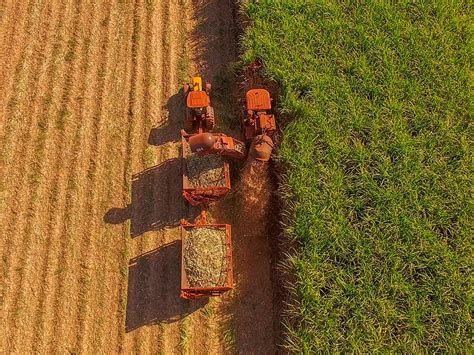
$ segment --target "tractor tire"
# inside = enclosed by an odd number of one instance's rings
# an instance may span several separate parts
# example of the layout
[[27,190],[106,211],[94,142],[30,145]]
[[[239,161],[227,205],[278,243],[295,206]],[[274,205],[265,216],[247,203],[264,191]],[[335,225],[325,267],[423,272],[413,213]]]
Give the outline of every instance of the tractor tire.
[[215,118],[214,111],[213,107],[209,106],[208,105],[206,116],[206,123],[205,121],[207,131],[211,131],[215,126]]

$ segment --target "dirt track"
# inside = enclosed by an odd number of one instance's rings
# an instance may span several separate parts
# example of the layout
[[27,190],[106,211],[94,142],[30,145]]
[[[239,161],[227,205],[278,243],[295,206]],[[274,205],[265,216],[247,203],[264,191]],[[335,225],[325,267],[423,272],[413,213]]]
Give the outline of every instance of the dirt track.
[[0,98],[1,160],[1,241],[2,255],[0,352],[108,352],[219,353],[228,350],[243,353],[274,353],[274,319],[269,240],[264,227],[249,230],[245,222],[246,212],[229,211],[243,203],[239,195],[220,204],[227,212],[212,211],[220,222],[234,224],[236,289],[228,296],[208,302],[186,302],[179,299],[179,219],[194,215],[181,197],[181,174],[178,139],[183,117],[180,87],[185,77],[197,72],[213,81],[237,56],[232,0],[189,1],[184,0],[120,2],[58,1],[8,1],[0,5],[0,82],[3,94]]

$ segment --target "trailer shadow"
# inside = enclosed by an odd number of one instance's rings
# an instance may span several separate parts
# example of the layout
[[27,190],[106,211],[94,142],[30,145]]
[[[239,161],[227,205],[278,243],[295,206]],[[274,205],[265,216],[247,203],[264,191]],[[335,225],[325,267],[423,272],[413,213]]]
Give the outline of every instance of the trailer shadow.
[[119,224],[124,223],[127,219],[131,219],[131,237],[134,238],[139,236],[148,231],[155,231],[167,227],[173,227],[178,226],[181,219],[187,217],[187,213],[184,202],[181,196],[181,184],[177,183],[181,178],[181,163],[179,159],[176,158],[167,160],[156,166],[147,169],[132,176],[132,192],[131,203],[127,206],[123,208],[111,208],[104,216],[104,222],[111,224]]
[[160,323],[171,323],[183,318],[201,308],[207,304],[207,299],[190,301],[179,298],[180,287],[181,241],[174,241],[130,260],[129,265],[128,292],[126,314],[126,331],[129,332],[142,326]]

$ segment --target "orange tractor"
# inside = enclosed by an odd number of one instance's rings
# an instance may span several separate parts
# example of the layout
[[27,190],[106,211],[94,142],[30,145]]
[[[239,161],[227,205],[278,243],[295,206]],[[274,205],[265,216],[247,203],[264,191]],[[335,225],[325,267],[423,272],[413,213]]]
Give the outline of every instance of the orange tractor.
[[250,146],[249,155],[254,159],[262,161],[269,161],[274,146],[272,138],[276,131],[276,122],[274,114],[270,112],[272,109],[270,93],[265,89],[251,89],[246,94],[246,113],[241,121],[241,125],[245,141]]
[[210,98],[211,84],[205,82],[204,91],[203,88],[202,77],[193,77],[190,84],[184,84],[183,89],[185,97],[185,105],[186,107],[184,123],[185,130],[188,132],[200,133],[210,131],[214,128],[215,124],[214,110],[210,102]]

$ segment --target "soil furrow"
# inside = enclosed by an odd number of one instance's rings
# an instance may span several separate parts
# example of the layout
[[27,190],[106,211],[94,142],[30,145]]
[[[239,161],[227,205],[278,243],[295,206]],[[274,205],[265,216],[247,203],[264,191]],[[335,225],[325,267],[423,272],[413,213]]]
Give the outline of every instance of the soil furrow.
[[[176,124],[180,118],[175,117],[181,113],[180,106],[182,99],[176,93],[176,58],[177,47],[175,41],[180,39],[175,37],[177,26],[181,23],[180,19],[181,15],[177,1],[163,2],[162,41],[163,55],[162,72],[163,92],[164,99],[168,101],[166,107],[167,124],[178,133],[179,129]],[[166,307],[176,311],[182,306],[182,301],[178,297],[179,288],[177,274],[179,270],[179,250],[177,246],[173,255],[169,255],[167,260],[157,265],[156,273],[161,275],[161,285],[160,295],[161,301]],[[166,174],[163,174],[162,180],[154,184],[159,190],[156,194],[155,202],[156,208],[161,209],[165,206],[176,215],[180,215],[182,203],[180,192],[175,189],[180,180],[180,172],[179,161],[177,164],[168,168]],[[163,347],[162,352],[167,353],[175,353],[179,351],[180,336],[179,321],[164,324]],[[164,162],[178,158],[179,151],[170,147],[169,142],[157,147]],[[175,242],[179,237],[179,228],[164,229],[163,244]],[[162,137],[162,142],[167,142],[175,135],[173,131],[169,137]],[[168,220],[173,221],[169,216]]]
[[[124,80],[122,84],[123,90],[116,90],[116,95],[123,106],[117,108],[117,115],[123,118],[127,131],[124,135],[125,139],[122,149],[123,153],[123,160],[119,160],[122,173],[117,175],[118,184],[122,184],[122,197],[116,201],[129,210],[131,200],[131,182],[132,170],[131,156],[132,150],[130,143],[134,128],[134,122],[131,109],[133,80],[135,45],[130,39],[133,38],[135,18],[134,15],[136,9],[127,7],[120,9],[122,13],[126,14],[128,19],[124,24],[125,26],[122,37],[124,40],[123,54]],[[125,330],[127,299],[127,287],[128,271],[130,227],[131,225],[130,214],[127,220],[122,224],[120,236],[123,241],[123,246],[120,255],[121,260],[120,265],[121,283],[117,290],[117,322],[116,329],[118,341],[117,348],[119,352],[123,352],[125,345]],[[109,227],[115,234],[116,228]]]
[[[145,3],[144,13],[142,17],[144,22],[142,27],[143,39],[140,48],[141,61],[142,75],[139,84],[142,88],[141,111],[143,115],[142,122],[142,130],[139,143],[141,146],[138,153],[142,159],[142,170],[150,167],[155,164],[155,154],[154,147],[148,146],[148,142],[147,138],[151,128],[154,117],[152,117],[153,107],[156,105],[154,91],[155,77],[156,73],[152,71],[154,55],[152,51],[151,46],[153,35],[152,27],[154,25],[152,21],[156,3],[149,2]],[[136,339],[140,339],[135,344],[135,350],[140,352],[151,351],[150,344],[160,337],[159,330],[155,327],[148,327],[137,333]],[[141,254],[151,249],[155,243],[151,244],[151,240],[148,233],[157,238],[161,237],[152,228],[145,230],[143,236],[139,238],[138,249]],[[142,286],[147,295],[148,300],[153,296],[147,293],[147,288],[153,276],[152,264],[151,264],[147,274],[144,278],[146,285]],[[149,309],[150,302],[142,307],[142,315],[153,310]],[[157,182],[151,179],[151,184],[155,185]],[[151,206],[145,206],[146,210],[151,210]],[[148,225],[150,217],[146,216]]]
[[[139,47],[137,39],[140,33],[139,22],[139,6],[136,1],[133,5],[131,17],[131,39],[129,49],[129,57],[130,59],[128,69],[128,93],[126,102],[127,106],[127,114],[129,125],[127,135],[126,157],[127,161],[124,173],[124,181],[125,191],[128,196],[124,199],[129,209],[129,215],[130,219],[127,233],[123,236],[127,239],[130,238],[133,228],[132,204],[133,200],[132,191],[132,179],[133,171],[136,169],[134,156],[135,150],[133,149],[135,132],[137,123],[136,103],[137,75],[138,67],[137,63]],[[131,348],[126,336],[122,339],[125,352],[130,352]],[[128,260],[130,245],[133,242],[127,242],[127,258],[126,262],[128,267]],[[127,292],[131,285],[128,284],[124,291]],[[129,302],[128,296],[126,301]]]
[[[153,48],[154,28],[157,28],[159,22],[154,22],[157,11],[161,16],[161,8],[157,9],[159,4],[149,2],[146,7],[145,34],[144,48],[145,56],[144,61],[145,79],[143,84],[145,88],[143,102],[144,121],[142,141],[143,146],[142,150],[144,158],[143,163],[144,168],[148,168],[152,166],[157,162],[156,157],[156,147],[149,145],[147,138],[153,125],[157,121],[156,107],[164,106],[160,96],[157,95],[157,88],[162,83],[158,80],[157,63],[162,66],[162,62],[156,62],[156,58],[157,49]],[[151,261],[150,266],[150,272],[146,280],[146,284],[143,288],[149,302],[143,308],[144,313],[153,314],[155,305],[152,301],[155,297],[155,289],[160,275],[154,271],[155,264]],[[157,351],[156,346],[162,337],[162,329],[155,326],[153,327],[147,327],[145,335],[142,331],[141,342],[143,347],[142,351],[149,351],[153,352]],[[161,232],[156,232],[153,223],[157,220],[153,205],[148,207],[152,213],[151,232],[148,238],[143,238],[144,242],[141,246],[140,251],[143,252],[156,248],[157,243],[162,237]],[[160,183],[155,176],[151,181],[152,185],[150,188],[155,198],[155,188]]]
[[[146,10],[142,1],[136,1],[134,12],[133,40],[134,42],[132,52],[133,64],[131,81],[130,102],[130,113],[131,117],[134,122],[132,133],[131,147],[131,168],[134,173],[143,170],[145,159],[145,149],[143,141],[147,139],[144,137],[145,123],[146,119],[144,109],[144,102],[146,93],[144,69],[145,62],[146,20],[145,18]],[[141,229],[137,232],[135,220],[135,212],[132,206],[131,217],[132,238],[139,237],[131,242],[131,247],[141,250],[145,249],[145,240],[141,234],[144,232]],[[133,349],[139,351],[143,343],[143,338],[134,337],[134,342]],[[133,181],[132,184],[132,205],[135,198],[133,188]],[[138,343],[138,339],[142,340]]]
[[163,85],[162,96],[163,102],[169,99],[170,95],[171,80],[170,65],[170,52],[171,50],[169,41],[170,21],[170,4],[172,0],[168,1],[161,2],[161,12],[162,16],[161,21],[161,44],[162,56],[161,75],[162,87]]

